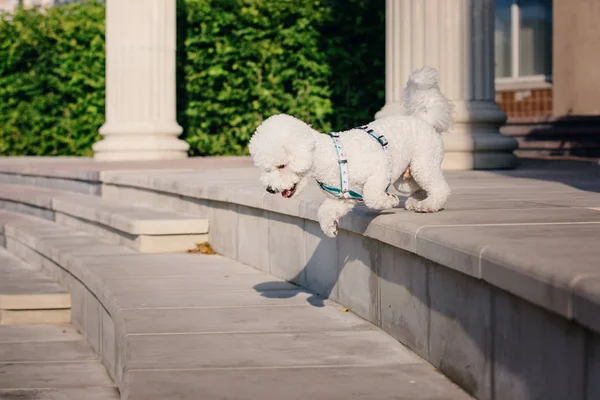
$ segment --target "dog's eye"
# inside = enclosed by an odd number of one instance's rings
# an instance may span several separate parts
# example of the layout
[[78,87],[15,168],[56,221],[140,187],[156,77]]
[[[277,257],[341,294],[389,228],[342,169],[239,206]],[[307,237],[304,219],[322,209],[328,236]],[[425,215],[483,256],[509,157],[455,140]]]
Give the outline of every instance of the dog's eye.
[[275,168],[280,169],[281,169],[285,168],[285,165],[279,165]]

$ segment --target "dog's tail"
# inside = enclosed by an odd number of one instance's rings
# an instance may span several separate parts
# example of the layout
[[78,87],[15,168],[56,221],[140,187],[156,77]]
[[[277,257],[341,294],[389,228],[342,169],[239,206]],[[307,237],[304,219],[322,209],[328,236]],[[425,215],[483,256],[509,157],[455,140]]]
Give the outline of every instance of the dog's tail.
[[425,67],[415,71],[410,75],[402,96],[402,102],[403,114],[417,117],[429,123],[440,134],[448,131],[453,122],[453,105],[441,92],[439,88],[437,70],[431,67]]

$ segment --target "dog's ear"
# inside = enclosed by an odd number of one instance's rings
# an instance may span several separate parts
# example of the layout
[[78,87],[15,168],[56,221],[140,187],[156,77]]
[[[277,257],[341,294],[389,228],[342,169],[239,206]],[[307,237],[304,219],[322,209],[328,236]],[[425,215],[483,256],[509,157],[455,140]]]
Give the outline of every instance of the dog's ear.
[[313,159],[313,155],[316,145],[316,140],[310,128],[308,127],[294,133],[294,135],[290,135],[289,139],[285,142],[284,147],[288,157],[289,162],[288,164],[291,170],[297,173],[305,173],[312,167]]

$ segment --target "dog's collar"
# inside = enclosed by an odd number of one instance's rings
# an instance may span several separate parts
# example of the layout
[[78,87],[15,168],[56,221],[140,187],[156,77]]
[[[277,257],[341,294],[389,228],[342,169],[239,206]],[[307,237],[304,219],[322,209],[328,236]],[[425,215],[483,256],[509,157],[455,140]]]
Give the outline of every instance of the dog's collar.
[[[321,182],[316,181],[323,190],[336,197],[342,199],[363,201],[362,195],[354,191],[349,189],[349,178],[347,157],[340,140],[340,136],[338,132],[330,132],[329,135],[333,140],[337,155],[340,172],[340,188],[337,188],[326,185]],[[355,128],[366,132],[377,141],[382,146],[383,150],[387,153],[388,142],[384,135],[378,135],[366,125]],[[389,190],[390,184],[387,185],[386,192]]]

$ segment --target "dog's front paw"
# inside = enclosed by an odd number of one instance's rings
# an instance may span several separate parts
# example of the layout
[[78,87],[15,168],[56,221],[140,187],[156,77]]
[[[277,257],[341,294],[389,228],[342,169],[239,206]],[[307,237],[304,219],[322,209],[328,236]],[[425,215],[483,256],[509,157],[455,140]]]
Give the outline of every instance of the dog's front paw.
[[415,198],[414,197],[410,197],[406,200],[405,205],[405,209],[408,210],[413,211],[417,210],[418,205],[419,201]]
[[428,199],[422,201],[418,201],[414,207],[413,210],[418,213],[434,213],[440,211],[442,207],[441,205],[436,204]]
[[337,236],[338,232],[338,221],[334,221],[330,223],[329,222],[320,224],[323,232],[326,236],[330,238],[334,238]]
[[398,196],[394,194],[388,194],[389,199],[390,203],[390,207],[388,208],[393,208],[397,207],[400,203],[400,200]]

